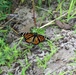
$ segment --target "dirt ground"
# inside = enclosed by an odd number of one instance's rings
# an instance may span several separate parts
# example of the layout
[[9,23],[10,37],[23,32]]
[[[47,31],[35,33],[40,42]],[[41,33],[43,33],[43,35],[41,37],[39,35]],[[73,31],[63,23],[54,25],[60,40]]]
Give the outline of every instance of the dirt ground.
[[[73,73],[73,75],[76,75],[76,68],[75,64],[74,66],[68,65],[69,63],[74,62],[70,59],[73,57],[74,57],[76,49],[76,35],[74,31],[75,30],[69,29],[71,30],[60,29],[62,28],[57,27],[57,25],[55,25],[51,26],[53,25],[46,27],[45,35],[48,37],[49,37],[50,40],[54,42],[53,43],[57,46],[58,50],[57,53],[55,53],[51,59],[47,62],[47,67],[46,69],[40,68],[39,68],[36,63],[37,59],[36,61],[36,56],[37,56],[41,59],[47,54],[49,54],[48,50],[46,48],[46,51],[42,50],[39,48],[33,52],[32,52],[31,56],[29,53],[28,56],[29,62],[33,64],[32,65],[26,73],[26,75],[52,75],[56,73],[56,75],[59,75],[59,73],[64,71],[65,72],[67,73],[64,75],[71,75],[70,72],[74,70],[75,70]],[[17,33],[30,32],[30,28],[33,27],[34,27],[34,23],[32,18],[33,14],[32,15],[32,10],[27,7],[20,7],[16,9],[15,13],[19,14],[18,15],[12,22],[16,22],[16,25],[15,23],[14,28],[19,32]],[[9,68],[6,66],[1,66],[2,71],[3,69],[3,74],[1,75],[9,75],[6,73],[11,72],[15,75],[21,75],[21,70],[22,68],[19,63],[17,63],[20,62],[25,66],[25,62],[24,59],[19,59],[17,60],[19,61],[14,63],[13,63],[11,68]],[[12,48],[14,44],[16,42],[13,42],[19,38],[16,34],[15,34],[13,30],[11,30],[8,35],[7,39],[11,39],[10,40],[7,40],[7,41],[10,45]],[[48,18],[46,18],[45,21],[45,23],[49,22]],[[45,44],[46,46],[46,42],[43,42],[45,47],[46,47]],[[39,25],[40,22],[38,20],[37,24]],[[43,15],[45,11],[42,11],[42,13]],[[38,17],[38,15],[36,12],[36,17]],[[25,44],[27,43],[23,41],[24,45]],[[76,21],[75,19],[75,23],[76,25]],[[14,38],[12,39],[10,38]]]

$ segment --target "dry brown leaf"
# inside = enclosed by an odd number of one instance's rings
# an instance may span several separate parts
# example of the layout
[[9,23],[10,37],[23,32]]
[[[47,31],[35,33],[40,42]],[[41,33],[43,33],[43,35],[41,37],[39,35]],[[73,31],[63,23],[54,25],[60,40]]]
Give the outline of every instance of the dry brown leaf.
[[57,23],[55,24],[59,26],[58,27],[65,29],[71,29],[73,25],[67,24],[58,20],[54,21]]

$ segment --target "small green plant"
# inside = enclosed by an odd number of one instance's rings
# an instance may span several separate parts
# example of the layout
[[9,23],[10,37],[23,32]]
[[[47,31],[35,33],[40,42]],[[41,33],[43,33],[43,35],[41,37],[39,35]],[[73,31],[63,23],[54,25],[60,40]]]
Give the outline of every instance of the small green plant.
[[7,16],[7,14],[9,14],[11,10],[11,4],[12,4],[10,0],[0,0],[0,20],[4,20]]
[[63,11],[62,5],[64,1],[65,0],[59,1],[61,0],[58,0],[58,6],[56,10],[57,12],[59,9],[60,13],[60,17],[63,13],[62,14]]
[[14,60],[15,62],[18,57],[20,53],[20,51],[15,48],[19,45],[18,44],[13,47],[12,48],[8,46],[9,45],[5,43],[4,39],[0,38],[0,65],[6,65],[10,66],[10,64],[14,62]]
[[42,0],[38,0],[38,5],[41,6],[42,6]]
[[22,67],[21,75],[26,75],[26,71],[28,70],[31,65],[31,62],[30,64],[27,58],[28,57],[25,57],[25,65],[26,63],[25,67],[22,63],[20,63]]
[[0,74],[4,73],[3,72],[1,68],[0,69]]
[[25,55],[26,57],[28,53],[31,53],[31,50],[33,46],[34,45],[30,44],[32,45],[27,44],[23,45],[25,48],[23,52],[22,50],[21,56],[20,54],[21,58],[23,57],[24,59]]
[[27,0],[20,0],[21,3],[23,3]]
[[57,51],[57,49],[53,43],[51,42],[53,41],[48,40],[48,44],[50,48],[50,53],[45,56],[44,57],[42,61],[41,59],[37,57],[37,63],[39,67],[43,67],[45,69],[47,67],[47,63],[51,58]]
[[60,72],[59,75],[65,75],[67,73],[63,71],[64,72]]
[[[72,15],[71,14],[72,10],[75,9],[76,0],[71,0],[70,5],[68,10],[67,21],[68,21],[72,18],[74,18],[75,13],[76,15],[76,9],[74,14],[74,11]],[[76,18],[76,17],[75,16],[75,18]]]
[[50,6],[51,0],[38,0],[38,5],[40,8],[43,4],[44,3],[49,6]]
[[[68,4],[65,9],[65,6],[64,8],[65,2],[68,2],[64,0],[61,0],[63,1],[58,0],[58,6],[56,10],[57,12],[59,9],[60,13],[60,17],[63,13],[63,12],[67,12],[67,15],[65,21],[69,22],[67,21],[71,20],[69,19],[76,18],[75,16],[76,12],[75,6],[76,2],[76,0],[69,0]],[[73,11],[74,9],[74,13]],[[67,8],[67,9],[66,10],[66,8]],[[73,12],[73,13],[72,14],[72,12]]]
[[45,29],[38,28],[35,28],[31,29],[31,32],[40,34],[44,35],[45,31]]
[[15,75],[10,72],[8,74],[9,75]]

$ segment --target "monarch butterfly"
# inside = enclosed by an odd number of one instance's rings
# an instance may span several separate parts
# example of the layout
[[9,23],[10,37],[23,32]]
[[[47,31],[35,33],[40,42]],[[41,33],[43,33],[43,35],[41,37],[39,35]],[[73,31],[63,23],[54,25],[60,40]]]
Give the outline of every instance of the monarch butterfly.
[[31,43],[35,45],[39,44],[41,42],[45,41],[45,37],[42,35],[35,33],[24,33],[24,35],[23,35],[25,39],[25,40],[27,43]]

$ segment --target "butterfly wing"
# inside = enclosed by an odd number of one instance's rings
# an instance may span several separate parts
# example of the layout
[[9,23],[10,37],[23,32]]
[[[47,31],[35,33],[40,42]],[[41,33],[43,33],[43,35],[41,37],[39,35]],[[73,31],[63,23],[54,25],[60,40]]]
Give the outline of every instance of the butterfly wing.
[[33,41],[34,35],[33,33],[25,33],[24,36],[26,42],[31,43]]
[[40,43],[41,42],[45,41],[45,37],[41,35],[37,34],[36,38],[35,36],[33,42],[32,43],[36,45]]
[[36,45],[39,44],[39,41],[37,37],[34,37],[34,38],[32,43]]
[[24,40],[28,43],[32,43],[33,42],[33,38],[35,37],[32,37],[30,38],[26,40]]
[[31,43],[35,45],[39,44],[39,43],[44,41],[45,39],[45,37],[41,35],[33,33],[25,33],[24,36],[25,40],[27,43]]
[[40,40],[38,41],[41,42],[45,41],[45,37],[41,35],[39,35],[36,37]]
[[25,32],[24,37],[26,40],[34,36],[34,34],[30,33],[26,33]]

